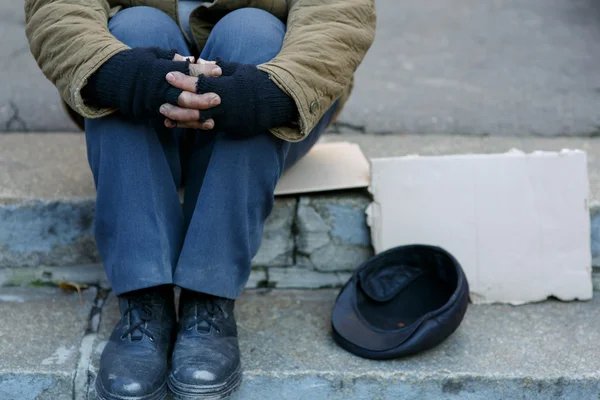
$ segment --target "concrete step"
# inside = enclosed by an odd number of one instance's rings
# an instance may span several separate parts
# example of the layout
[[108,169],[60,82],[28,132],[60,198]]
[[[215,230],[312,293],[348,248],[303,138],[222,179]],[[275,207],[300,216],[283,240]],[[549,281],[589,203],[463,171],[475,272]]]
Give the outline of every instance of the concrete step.
[[[600,98],[600,34],[597,2],[590,0],[512,0],[488,2],[434,0],[418,1],[377,0],[378,20],[376,40],[357,73],[354,93],[341,117],[339,129],[374,133],[391,132],[491,135],[593,135],[598,133]],[[4,73],[0,77],[0,131],[43,131],[76,130],[62,111],[56,90],[44,77],[29,52],[24,30],[23,1],[1,1],[2,38],[0,45],[0,64]]]
[[[81,134],[13,134],[0,136],[0,285],[20,285],[69,281],[107,286],[93,238],[94,203],[95,191],[86,158],[85,141]],[[276,200],[275,208],[266,225],[262,246],[253,263],[254,270],[248,287],[306,288],[337,287],[345,281],[354,267],[372,254],[364,212],[370,200],[366,189],[321,194],[281,197]],[[600,139],[564,138],[545,139],[539,138],[387,135],[375,138],[359,134],[325,135],[323,141],[351,141],[359,144],[368,157],[420,154],[486,153],[503,152],[515,147],[526,151],[577,148],[588,152],[592,203],[592,250],[596,265],[600,265],[600,213],[595,205],[600,198]]]
[[[430,351],[406,359],[382,362],[360,359],[338,348],[330,337],[330,312],[337,292],[333,290],[298,291],[294,290],[253,290],[245,293],[236,305],[244,370],[244,383],[233,400],[297,399],[334,400],[338,399],[491,400],[519,399],[530,400],[591,400],[600,397],[600,296],[589,302],[563,303],[552,301],[518,307],[493,305],[470,306],[462,326],[445,343]],[[94,289],[83,292],[82,297],[50,288],[23,289],[19,288],[0,288],[0,397],[4,400],[91,400],[96,398],[92,387],[98,368],[99,356],[118,317],[116,298],[109,294],[107,300]]]
[[4,400],[57,400],[86,399],[80,395],[87,392],[87,368],[80,372],[80,379],[75,382],[80,388],[78,395],[74,398],[74,383],[81,357],[85,355],[82,348],[82,339],[90,327],[90,315],[98,293],[95,288],[84,291],[80,297],[77,293],[67,293],[55,288],[39,288],[0,288],[0,381],[0,398]]

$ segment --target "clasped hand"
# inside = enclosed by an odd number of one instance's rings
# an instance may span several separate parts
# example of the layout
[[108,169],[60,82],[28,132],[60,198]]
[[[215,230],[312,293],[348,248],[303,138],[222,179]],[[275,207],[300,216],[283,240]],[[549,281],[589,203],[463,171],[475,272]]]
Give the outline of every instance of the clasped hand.
[[269,128],[287,125],[296,118],[296,108],[293,100],[272,81],[267,73],[260,70],[254,65],[229,62],[218,59],[214,63],[202,60],[198,63],[190,63],[187,75],[180,70],[167,73],[165,77],[172,90],[181,91],[176,98],[161,105],[159,111],[165,118],[165,125],[170,128],[177,127],[209,130],[214,128],[221,132],[231,134],[237,137],[248,137],[267,132]]
[[221,98],[215,93],[206,93],[200,94],[196,93],[197,77],[201,75],[211,77],[217,77],[221,76],[222,72],[221,68],[213,61],[208,61],[200,59],[195,64],[193,57],[184,57],[177,54],[173,61],[183,61],[190,60],[189,71],[189,76],[179,72],[169,72],[165,78],[171,85],[184,91],[178,96],[178,106],[167,103],[162,104],[159,111],[165,118],[164,123],[166,127],[172,128],[176,127],[209,130],[213,129],[215,124],[213,118],[202,122],[201,117],[201,112],[217,106],[221,103]]

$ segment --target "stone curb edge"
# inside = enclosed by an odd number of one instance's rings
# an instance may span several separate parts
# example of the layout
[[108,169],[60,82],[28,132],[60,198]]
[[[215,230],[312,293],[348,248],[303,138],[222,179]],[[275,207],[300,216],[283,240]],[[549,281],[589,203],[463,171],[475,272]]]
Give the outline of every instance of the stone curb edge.
[[[253,261],[253,270],[247,288],[316,288],[339,287],[349,278],[352,269],[373,255],[365,213],[371,198],[366,190],[357,190],[306,196],[276,198],[274,208],[265,225],[261,248]],[[29,200],[0,202],[0,286],[42,285],[69,282],[108,286],[93,237],[94,199],[65,199],[51,201]],[[591,222],[591,246],[594,270],[594,288],[600,291],[600,204],[592,204],[590,208]]]

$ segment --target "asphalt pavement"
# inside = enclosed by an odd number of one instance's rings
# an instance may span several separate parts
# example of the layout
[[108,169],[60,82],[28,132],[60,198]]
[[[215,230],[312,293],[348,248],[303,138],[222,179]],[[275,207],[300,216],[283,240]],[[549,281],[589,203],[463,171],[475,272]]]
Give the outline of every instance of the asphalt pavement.
[[[417,1],[377,0],[378,28],[375,43],[358,71],[354,94],[340,119],[339,130],[372,133],[421,133],[528,136],[539,135],[597,136],[600,132],[600,3],[595,0],[437,0]],[[56,90],[43,76],[29,53],[24,31],[23,1],[2,0],[0,7],[0,131],[72,131],[76,129],[63,113]]]

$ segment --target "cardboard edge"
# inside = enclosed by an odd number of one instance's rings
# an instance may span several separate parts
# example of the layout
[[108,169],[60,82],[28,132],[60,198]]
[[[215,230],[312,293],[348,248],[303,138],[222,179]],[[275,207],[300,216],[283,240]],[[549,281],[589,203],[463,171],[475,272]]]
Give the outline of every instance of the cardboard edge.
[[367,184],[362,185],[341,186],[337,187],[333,186],[329,188],[318,189],[304,190],[284,190],[280,191],[276,190],[274,194],[275,197],[286,196],[304,195],[321,193],[325,193],[344,190],[352,190],[369,188]]
[[318,188],[289,188],[281,189],[279,183],[276,186],[274,193],[275,197],[284,196],[305,195],[313,193],[322,193],[335,191],[363,189],[369,187],[371,179],[371,166],[369,160],[362,150],[359,144],[353,142],[343,141],[338,141],[334,142],[327,142],[323,143],[319,142],[309,151],[308,155],[318,147],[322,149],[333,148],[341,146],[346,146],[353,149],[359,157],[356,159],[356,163],[360,163],[357,169],[361,169],[364,170],[364,176],[356,177],[356,181],[363,180],[352,184],[333,184],[329,186]]

